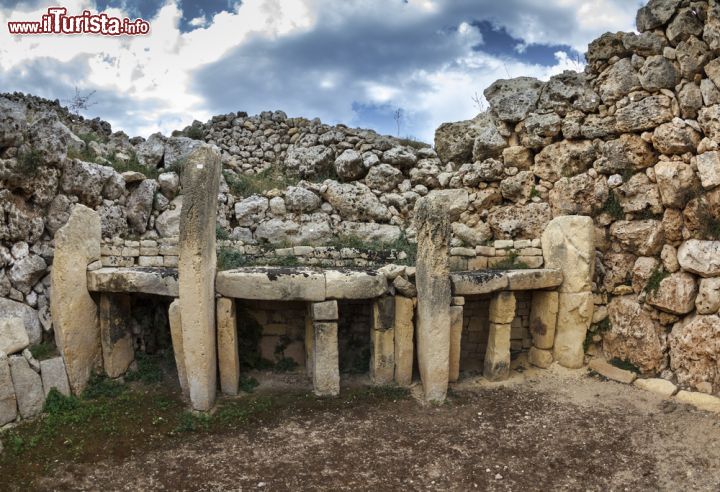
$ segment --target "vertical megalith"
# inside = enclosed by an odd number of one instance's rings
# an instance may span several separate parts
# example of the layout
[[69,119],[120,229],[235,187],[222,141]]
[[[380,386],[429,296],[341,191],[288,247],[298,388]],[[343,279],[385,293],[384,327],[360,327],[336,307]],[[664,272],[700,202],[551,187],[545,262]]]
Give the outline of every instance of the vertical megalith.
[[180,303],[179,299],[175,299],[169,306],[168,315],[168,319],[170,327],[172,344],[179,382],[184,398],[189,398],[189,391],[187,375],[185,367],[185,359],[183,347],[182,327],[181,316]]
[[311,375],[315,394],[319,396],[334,396],[339,394],[340,386],[338,340],[338,320],[339,316],[337,300],[322,302],[310,303],[308,307],[308,314],[307,318],[312,335],[309,340],[306,339],[306,345],[310,343],[309,356],[306,362]]
[[216,252],[216,218],[221,162],[217,151],[208,145],[200,145],[186,159],[183,170],[183,189],[184,195],[180,221],[179,256],[178,270],[179,276],[180,311],[184,355],[191,405],[196,410],[207,411],[213,406],[216,395],[217,364],[216,355],[215,300]]
[[505,379],[509,376],[511,357],[510,349],[511,345],[511,324],[515,316],[516,306],[516,299],[514,293],[509,291],[505,291],[495,294],[490,303],[489,316],[490,326],[489,335],[484,364],[484,375],[488,380],[497,381]]
[[218,355],[220,382],[221,391],[225,394],[230,395],[238,395],[240,370],[237,333],[237,320],[235,300],[228,298],[219,298],[217,301],[217,333]]
[[134,352],[132,335],[130,329],[132,317],[130,296],[123,294],[101,294],[100,299],[99,313],[102,353],[105,373],[112,378],[116,378],[124,374],[134,359]]
[[416,284],[418,293],[417,312],[417,339],[418,361],[425,399],[429,401],[444,401],[448,388],[451,322],[450,318],[451,288],[449,272],[449,258],[450,226],[447,209],[442,206],[442,202],[431,197],[424,197],[418,201],[415,210],[415,225],[417,232],[417,243]]
[[449,372],[449,382],[457,382],[460,375],[461,342],[463,323],[463,306],[454,305],[450,307],[451,329],[450,341]]
[[394,298],[395,302],[394,339],[395,363],[395,382],[400,386],[406,387],[411,385],[412,381],[414,350],[414,304],[413,299],[399,296]]
[[9,359],[5,353],[0,352],[0,427],[15,420],[17,416],[17,401],[10,370]]
[[375,300],[372,307],[371,346],[370,376],[373,383],[379,385],[386,385],[392,383],[394,378],[395,360],[394,336],[395,314],[395,301],[393,297],[382,297]]
[[101,367],[101,349],[97,307],[88,290],[87,279],[87,265],[100,259],[101,226],[99,214],[92,210],[79,204],[74,207],[67,223],[56,232],[54,258],[51,273],[51,309],[56,343],[64,360],[71,389],[76,394],[82,393],[93,371]]
[[33,370],[24,356],[19,355],[10,357],[10,370],[17,400],[18,407],[20,415],[25,419],[37,416],[42,413],[45,400],[45,396],[40,375]]
[[584,352],[583,343],[590,325],[594,308],[592,296],[592,284],[595,264],[594,225],[591,217],[581,216],[560,216],[550,221],[542,236],[542,248],[546,268],[560,269],[563,274],[563,282],[559,287],[557,320],[553,348],[553,356],[563,367],[578,368],[584,364]]

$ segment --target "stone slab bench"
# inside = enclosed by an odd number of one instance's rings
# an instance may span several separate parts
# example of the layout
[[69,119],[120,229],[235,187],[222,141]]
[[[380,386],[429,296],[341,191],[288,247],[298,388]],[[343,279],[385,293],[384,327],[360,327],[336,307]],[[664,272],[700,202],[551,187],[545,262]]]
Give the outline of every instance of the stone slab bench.
[[450,273],[453,296],[462,296],[479,295],[502,291],[515,291],[538,290],[557,287],[563,282],[563,275],[560,270],[552,269],[523,269],[519,270],[489,270],[454,272]]
[[325,269],[305,267],[248,267],[218,272],[216,279],[216,292],[223,297],[252,300],[295,301],[320,302],[326,300],[355,299],[372,299],[384,295],[388,289],[387,280],[383,274],[374,270],[336,269]]
[[87,273],[88,290],[92,292],[119,293],[136,293],[156,295],[170,297],[179,297],[178,269],[168,268],[133,267],[125,268],[103,268]]

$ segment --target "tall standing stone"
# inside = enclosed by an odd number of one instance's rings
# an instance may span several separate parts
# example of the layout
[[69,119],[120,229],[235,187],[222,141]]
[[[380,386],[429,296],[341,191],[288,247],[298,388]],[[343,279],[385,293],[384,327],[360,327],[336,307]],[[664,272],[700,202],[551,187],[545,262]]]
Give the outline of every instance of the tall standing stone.
[[315,322],[313,326],[314,330],[313,345],[313,384],[315,394],[319,396],[335,396],[339,394],[340,388],[338,341],[338,326],[337,322]]
[[23,418],[29,418],[39,415],[42,411],[45,399],[41,378],[30,366],[28,362],[24,356],[19,355],[10,357],[10,370],[17,400],[18,408],[20,413]]
[[217,301],[217,320],[218,354],[220,381],[220,386],[223,393],[229,395],[237,395],[239,387],[240,366],[239,362],[237,320],[236,308],[234,299],[224,298],[219,298]]
[[71,389],[76,394],[82,393],[93,371],[101,366],[101,346],[97,307],[88,290],[87,281],[87,265],[100,259],[101,226],[99,215],[94,211],[78,203],[74,208],[67,223],[55,234],[55,250],[51,276],[51,308],[56,344],[64,360]]
[[116,378],[124,374],[134,359],[134,351],[132,335],[130,328],[132,317],[130,296],[125,294],[101,294],[99,310],[101,341],[105,373],[111,378]]
[[547,350],[553,348],[556,328],[558,309],[558,293],[553,291],[534,291],[532,294],[530,317],[530,329],[533,339],[533,345],[539,349]]
[[399,296],[395,296],[395,319],[394,328],[395,344],[394,348],[395,352],[395,382],[400,386],[406,387],[411,385],[412,381],[414,349],[414,325],[413,321],[414,311],[414,303],[412,299]]
[[180,223],[179,254],[179,283],[180,305],[183,345],[191,405],[195,410],[206,411],[212,408],[216,395],[217,373],[215,310],[216,243],[216,219],[221,163],[218,153],[208,145],[200,145],[186,159],[183,174],[184,195]]
[[15,420],[17,416],[17,401],[11,375],[8,356],[0,351],[0,427]]
[[461,350],[461,342],[463,323],[463,306],[451,306],[450,309],[451,324],[450,355],[449,382],[458,382],[460,374]]
[[180,304],[179,298],[170,303],[168,314],[168,319],[170,327],[172,344],[180,386],[184,397],[189,399],[189,390],[183,346],[182,326]]
[[374,384],[381,385],[386,385],[392,383],[394,376],[395,362],[394,335],[395,313],[395,302],[393,297],[384,297],[376,299],[373,303],[372,314],[371,339],[371,352],[370,377]]
[[504,291],[497,294],[491,299],[489,313],[490,328],[484,364],[484,377],[491,381],[497,381],[505,379],[509,376],[511,357],[511,324],[515,316],[516,306],[516,299],[514,293],[509,291]]
[[541,238],[544,259],[546,268],[560,269],[563,274],[563,283],[559,286],[557,323],[553,348],[553,356],[563,367],[578,368],[584,364],[584,352],[583,343],[586,337],[587,330],[591,324],[594,307],[591,289],[595,263],[594,226],[591,218],[584,216],[562,216],[554,219],[549,223]]
[[417,340],[418,362],[426,401],[444,401],[447,391],[449,377],[451,284],[449,274],[449,258],[450,226],[447,210],[442,206],[441,201],[427,196],[418,201],[415,210],[415,221],[418,245],[417,251],[416,282],[418,292],[417,315]]
[[65,396],[70,396],[70,389],[65,367],[62,357],[56,357],[40,361],[40,370],[44,394],[47,396],[51,389],[55,389]]

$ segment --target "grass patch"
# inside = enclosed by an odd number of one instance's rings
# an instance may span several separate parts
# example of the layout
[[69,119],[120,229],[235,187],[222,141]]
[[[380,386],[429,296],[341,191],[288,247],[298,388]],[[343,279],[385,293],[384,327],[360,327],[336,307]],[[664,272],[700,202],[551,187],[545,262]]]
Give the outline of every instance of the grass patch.
[[105,375],[93,374],[82,394],[83,399],[92,400],[102,398],[114,398],[119,396],[125,391],[126,387],[119,382],[108,378]]
[[241,374],[239,382],[239,387],[241,391],[248,393],[252,393],[257,386],[259,386],[259,382],[255,378],[246,376]]
[[505,258],[491,267],[493,268],[491,269],[502,270],[529,269],[530,268],[528,264],[522,261],[518,260],[519,256],[518,252],[512,249]]
[[19,169],[23,174],[30,176],[35,176],[43,163],[43,157],[41,152],[35,149],[31,149],[28,151],[21,152],[17,157]]
[[246,198],[255,194],[262,194],[267,191],[274,189],[284,189],[291,185],[296,184],[297,180],[287,176],[279,166],[270,166],[270,167],[256,174],[237,174],[225,172],[224,176],[229,188],[234,196]]
[[160,170],[147,167],[140,164],[136,154],[133,152],[127,162],[119,161],[115,153],[109,156],[108,160],[111,166],[119,173],[130,172],[137,172],[142,174],[149,178],[155,179],[160,175]]
[[391,242],[370,242],[357,236],[351,235],[345,235],[335,238],[325,245],[340,250],[344,248],[353,249],[369,253],[378,253],[378,258],[390,258],[392,252],[400,253],[403,252],[407,255],[404,260],[398,260],[397,264],[414,265],[417,257],[417,244],[409,241],[405,234],[401,234],[399,238]]
[[417,150],[425,148],[431,148],[431,145],[424,142],[418,140],[412,137],[405,137],[407,138],[398,139],[399,144],[405,146],[413,148]]
[[537,197],[540,197],[540,194],[535,185],[533,185],[531,189],[530,195],[530,199]]
[[216,239],[219,240],[228,240],[229,238],[229,234],[223,227],[218,224],[216,226]]
[[35,359],[39,360],[45,360],[59,355],[56,346],[51,342],[44,342],[33,346],[32,345],[29,349]]
[[660,266],[654,269],[649,278],[644,289],[645,292],[648,293],[653,294],[657,292],[659,288],[662,281],[666,278],[670,276],[670,273],[663,270]]
[[283,256],[264,258],[266,257],[257,258],[252,255],[246,255],[229,247],[221,247],[218,251],[217,258],[218,270],[223,271],[245,267],[258,266],[292,267],[302,265],[297,256]]
[[601,212],[606,213],[616,220],[621,220],[625,217],[625,213],[623,208],[618,199],[614,191],[610,191],[607,199],[603,205]]
[[124,379],[127,381],[140,381],[147,384],[159,382],[163,379],[163,373],[162,369],[163,359],[163,355],[150,355],[140,352],[136,354],[137,370],[132,372],[128,372]]

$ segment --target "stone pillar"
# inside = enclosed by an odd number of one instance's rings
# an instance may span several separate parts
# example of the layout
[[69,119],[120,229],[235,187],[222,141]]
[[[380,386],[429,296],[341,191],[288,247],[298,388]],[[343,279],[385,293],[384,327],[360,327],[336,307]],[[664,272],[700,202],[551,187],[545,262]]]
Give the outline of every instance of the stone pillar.
[[0,427],[13,421],[17,418],[17,401],[11,375],[8,356],[4,353],[0,351]]
[[239,390],[240,366],[239,362],[237,318],[235,300],[228,298],[217,298],[217,323],[218,355],[220,382],[220,386],[223,393],[227,395],[237,395]]
[[317,396],[335,396],[339,394],[340,388],[338,341],[338,308],[337,301],[326,301],[324,302],[310,303],[308,310],[308,318],[312,320],[312,349],[311,362],[306,364],[311,368],[314,392]]
[[76,394],[80,394],[85,387],[93,371],[102,367],[102,358],[97,306],[89,293],[87,283],[87,265],[100,259],[101,228],[99,215],[93,210],[78,204],[73,209],[68,221],[55,235],[55,248],[53,264],[51,272],[51,308],[56,344],[64,360],[71,389]]
[[221,162],[218,153],[206,144],[196,148],[187,158],[183,170],[183,188],[184,196],[180,219],[179,258],[179,290],[183,345],[191,405],[195,410],[206,411],[212,408],[216,395],[217,374],[215,306],[216,246],[216,218]]
[[100,294],[99,317],[104,370],[108,377],[117,378],[125,373],[134,359],[134,351],[132,335],[130,330],[131,316],[131,299],[129,295],[121,294],[104,294]]
[[461,341],[463,325],[463,306],[459,305],[450,306],[451,329],[450,344],[450,355],[449,359],[450,363],[449,372],[449,382],[457,382],[459,378],[460,372],[461,346]]
[[413,299],[398,296],[394,298],[395,302],[394,338],[395,374],[395,382],[400,386],[406,387],[411,385],[413,372],[414,344],[414,325],[413,321],[414,313],[414,304]]
[[417,339],[418,361],[425,399],[429,401],[442,402],[446,396],[449,378],[451,285],[449,274],[449,258],[450,226],[447,210],[439,200],[428,197],[424,197],[417,202],[414,213],[418,245],[416,269],[416,284],[418,292],[417,315]]
[[386,385],[391,384],[394,378],[395,360],[394,334],[395,314],[395,301],[393,297],[382,297],[374,300],[372,307],[370,376],[373,383],[377,385]]
[[509,375],[511,358],[510,350],[511,330],[511,324],[515,316],[516,302],[514,293],[510,291],[504,291],[495,294],[490,303],[489,319],[490,323],[489,337],[484,364],[484,377],[491,381],[497,381],[507,379]]
[[187,375],[185,367],[185,359],[183,347],[182,325],[181,318],[180,301],[177,299],[170,304],[168,312],[168,316],[171,334],[173,349],[180,386],[184,397],[189,399],[189,391]]
[[33,370],[24,356],[18,355],[10,357],[10,370],[17,400],[18,407],[20,415],[25,419],[37,416],[41,414],[44,406],[45,398],[40,375]]
[[534,291],[532,294],[530,317],[530,330],[533,340],[533,344],[528,355],[528,359],[530,363],[538,367],[547,368],[552,364],[553,360],[552,350],[554,343],[556,328],[558,309],[559,296],[558,292],[552,291]]
[[313,373],[314,347],[313,343],[314,337],[314,326],[311,311],[312,304],[308,304],[308,312],[305,318],[305,336],[304,341],[306,360],[306,369],[308,377],[313,378]]
[[583,216],[562,216],[554,219],[549,223],[542,236],[542,245],[545,267],[562,270],[563,282],[558,289],[558,311],[555,338],[553,346],[553,356],[562,366],[570,368],[581,368],[584,363],[584,354],[583,343],[590,325],[594,308],[591,290],[595,264],[594,227],[592,218]]

